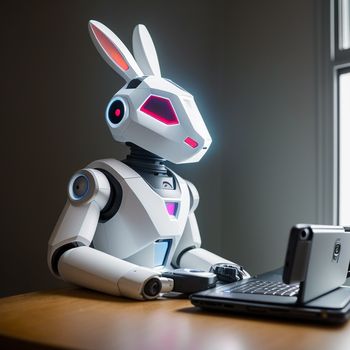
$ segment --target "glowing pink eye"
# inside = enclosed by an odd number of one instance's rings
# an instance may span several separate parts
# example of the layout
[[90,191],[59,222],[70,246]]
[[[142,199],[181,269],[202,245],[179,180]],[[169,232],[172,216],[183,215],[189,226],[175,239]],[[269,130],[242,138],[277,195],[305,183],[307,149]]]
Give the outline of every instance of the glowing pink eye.
[[189,137],[188,137],[183,141],[190,146],[190,147],[195,148],[198,146],[198,142],[197,142],[193,139]]
[[121,111],[118,107],[115,111],[115,116],[118,117],[121,115]]
[[170,100],[159,96],[152,95],[148,97],[148,98],[141,107],[140,110],[144,113],[168,125],[174,125],[179,124],[179,121]]

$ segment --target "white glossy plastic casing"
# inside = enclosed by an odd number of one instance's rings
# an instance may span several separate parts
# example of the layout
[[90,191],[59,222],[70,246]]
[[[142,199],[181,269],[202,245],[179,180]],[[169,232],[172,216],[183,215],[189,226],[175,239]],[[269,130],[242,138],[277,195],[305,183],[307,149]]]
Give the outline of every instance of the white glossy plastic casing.
[[[107,117],[107,123],[114,139],[121,142],[131,142],[174,163],[189,163],[199,161],[207,151],[212,141],[208,131],[192,95],[178,87],[171,82],[165,79],[153,76],[149,76],[143,80],[139,86],[135,89],[127,89],[126,86],[117,93],[112,100],[117,97],[121,97],[125,100],[128,110],[128,116],[119,124],[115,126],[109,122]],[[152,95],[157,96],[170,100],[178,119],[179,123],[174,125],[168,125],[152,117],[141,111],[142,104]],[[184,141],[188,137],[196,141],[198,144],[194,149]]]
[[[163,197],[156,193],[142,177],[132,169],[122,162],[113,159],[97,160],[90,164],[89,167],[103,169],[109,172],[120,183],[123,194],[123,199],[120,207],[116,215],[106,222],[97,224],[94,240],[94,247],[109,254],[136,264],[152,268],[156,267],[155,262],[156,241],[160,239],[167,239],[171,241],[165,265],[157,268],[171,268],[171,261],[177,246],[185,230],[190,210],[190,192],[186,181],[174,173],[180,192],[177,197]],[[175,216],[169,215],[165,204],[170,201],[177,203],[178,210]]]

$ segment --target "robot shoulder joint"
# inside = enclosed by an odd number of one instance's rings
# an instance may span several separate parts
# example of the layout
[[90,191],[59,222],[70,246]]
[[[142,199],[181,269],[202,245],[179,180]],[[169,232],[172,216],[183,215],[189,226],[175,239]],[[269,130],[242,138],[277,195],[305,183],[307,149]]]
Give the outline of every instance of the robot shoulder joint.
[[76,206],[80,206],[95,201],[98,205],[101,211],[105,207],[109,199],[111,191],[111,187],[109,182],[106,176],[100,171],[95,169],[85,168],[75,173],[71,178],[68,185],[68,198],[72,205]]

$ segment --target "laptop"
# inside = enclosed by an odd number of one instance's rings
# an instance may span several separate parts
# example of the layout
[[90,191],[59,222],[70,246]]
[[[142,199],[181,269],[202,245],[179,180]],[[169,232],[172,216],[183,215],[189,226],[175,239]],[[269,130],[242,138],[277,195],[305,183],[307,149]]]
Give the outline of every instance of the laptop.
[[342,323],[350,318],[350,287],[343,285],[348,275],[350,255],[350,228],[341,226],[330,226],[298,224],[291,229],[284,267],[259,275],[235,282],[218,286],[204,291],[192,294],[190,298],[193,305],[206,309],[231,311],[238,314],[257,315],[268,317],[279,317],[333,323]]

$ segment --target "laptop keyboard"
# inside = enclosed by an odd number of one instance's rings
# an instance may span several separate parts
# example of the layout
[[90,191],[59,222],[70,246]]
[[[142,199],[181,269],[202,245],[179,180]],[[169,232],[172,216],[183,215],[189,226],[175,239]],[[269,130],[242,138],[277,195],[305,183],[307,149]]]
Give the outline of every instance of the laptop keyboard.
[[245,283],[239,284],[228,289],[223,291],[225,293],[234,293],[257,294],[274,295],[283,296],[296,296],[299,291],[299,284],[295,284],[289,285],[285,284],[282,282],[273,281],[257,280],[250,280]]

